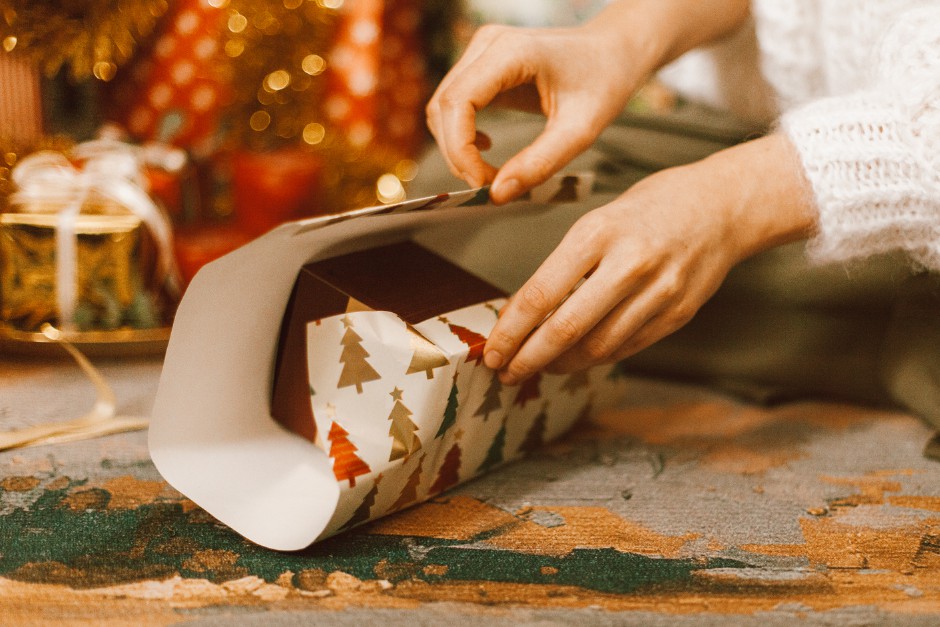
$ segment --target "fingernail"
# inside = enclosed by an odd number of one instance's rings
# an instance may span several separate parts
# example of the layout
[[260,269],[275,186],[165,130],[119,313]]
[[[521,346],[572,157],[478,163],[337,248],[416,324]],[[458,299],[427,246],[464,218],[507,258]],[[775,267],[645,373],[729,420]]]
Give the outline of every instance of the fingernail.
[[494,350],[489,350],[484,355],[484,363],[489,369],[498,370],[503,365],[504,359],[500,353]]
[[513,199],[521,194],[522,188],[518,180],[514,179],[509,179],[507,180],[498,182],[493,186],[493,190],[503,203]]

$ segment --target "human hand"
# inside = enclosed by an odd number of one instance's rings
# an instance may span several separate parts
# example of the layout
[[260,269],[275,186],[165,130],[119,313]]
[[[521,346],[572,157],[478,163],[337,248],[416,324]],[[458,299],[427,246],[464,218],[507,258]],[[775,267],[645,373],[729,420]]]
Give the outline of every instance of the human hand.
[[[625,32],[596,21],[575,29],[526,29],[486,25],[476,33],[462,57],[441,83],[427,106],[428,124],[452,173],[475,187],[492,182],[491,197],[495,203],[507,202],[546,180],[586,148],[623,108],[631,94],[654,68],[652,47],[644,43],[639,28]],[[489,140],[476,131],[475,114],[495,100],[523,109],[539,110],[547,116],[547,123],[543,133],[498,170],[483,159],[480,151]]]
[[[621,0],[611,3],[586,25],[571,29],[523,29],[498,26],[484,26],[474,36],[460,60],[445,77],[427,105],[427,122],[452,173],[475,187],[492,181],[490,197],[497,205],[512,200],[547,179],[586,148],[624,107],[631,94],[658,68],[692,48],[725,35],[743,23],[749,11],[750,0]],[[498,169],[483,159],[480,152],[490,141],[476,130],[475,113],[498,100],[515,107],[542,112],[548,118],[544,131],[535,141]]]
[[501,382],[515,385],[538,371],[568,372],[630,356],[683,326],[717,289],[732,266],[760,250],[805,237],[815,224],[815,212],[800,165],[788,140],[776,134],[729,149],[694,164],[662,171],[641,181],[615,201],[585,215],[570,230],[556,249],[503,309],[483,352],[486,366],[499,370]]

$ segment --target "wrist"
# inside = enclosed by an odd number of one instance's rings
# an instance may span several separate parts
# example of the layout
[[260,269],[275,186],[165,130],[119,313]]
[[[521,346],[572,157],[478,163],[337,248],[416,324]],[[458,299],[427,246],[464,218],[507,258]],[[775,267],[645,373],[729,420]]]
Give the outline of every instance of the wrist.
[[591,21],[586,24],[586,28],[607,37],[615,44],[619,44],[622,57],[640,65],[648,73],[652,73],[688,51],[721,38],[735,30],[745,22],[749,14],[750,0],[617,0],[609,5]]
[[737,262],[764,250],[810,237],[816,228],[817,212],[810,187],[796,153],[788,138],[781,134],[773,134],[719,152],[688,167],[696,168],[714,198],[724,198],[722,209],[727,217],[728,235],[736,247]]

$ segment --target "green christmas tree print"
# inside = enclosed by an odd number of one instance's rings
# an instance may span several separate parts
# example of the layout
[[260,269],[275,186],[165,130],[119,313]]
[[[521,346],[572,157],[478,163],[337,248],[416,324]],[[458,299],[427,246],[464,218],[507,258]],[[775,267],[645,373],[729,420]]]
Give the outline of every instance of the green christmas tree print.
[[506,420],[504,419],[501,426],[494,439],[489,449],[485,458],[479,467],[479,472],[485,472],[500,464],[504,461],[504,452],[506,436]]
[[456,423],[458,406],[458,389],[456,385],[456,376],[455,374],[446,407],[444,413],[444,418],[434,439],[440,438]]

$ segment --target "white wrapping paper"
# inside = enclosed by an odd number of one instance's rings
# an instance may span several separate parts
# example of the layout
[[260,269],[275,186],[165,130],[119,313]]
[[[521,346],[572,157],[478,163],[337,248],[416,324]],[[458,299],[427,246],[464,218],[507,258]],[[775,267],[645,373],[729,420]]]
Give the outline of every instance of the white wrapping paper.
[[[468,348],[449,326],[454,323],[485,336],[495,322],[499,301],[472,306],[414,326],[447,355],[447,365],[408,373],[414,353],[405,324],[390,312],[355,311],[307,326],[312,408],[318,425],[315,444],[283,429],[270,416],[272,381],[281,321],[298,271],[305,263],[410,238],[420,241],[506,290],[513,290],[518,276],[526,276],[552,248],[569,224],[589,207],[585,202],[553,206],[520,202],[497,208],[486,203],[487,190],[468,191],[283,225],[242,248],[204,267],[193,280],[179,307],[156,400],[149,437],[152,459],[167,481],[222,522],[254,542],[277,550],[297,550],[361,520],[378,517],[493,467],[495,441],[503,461],[523,452],[534,439],[545,442],[568,428],[591,401],[596,408],[613,401],[616,393],[603,368],[592,372],[588,381],[542,376],[537,397],[519,399],[519,386],[492,391],[493,372],[466,358]],[[343,367],[341,342],[347,315],[380,378],[355,386],[336,387]],[[392,410],[408,415],[421,447],[393,456]],[[356,466],[352,478],[337,478],[335,458],[349,454],[349,444],[368,470]],[[441,431],[454,385],[458,407],[454,423]],[[479,412],[487,399],[501,408]],[[581,179],[579,197],[590,186]],[[347,435],[332,430],[336,422]]]

